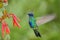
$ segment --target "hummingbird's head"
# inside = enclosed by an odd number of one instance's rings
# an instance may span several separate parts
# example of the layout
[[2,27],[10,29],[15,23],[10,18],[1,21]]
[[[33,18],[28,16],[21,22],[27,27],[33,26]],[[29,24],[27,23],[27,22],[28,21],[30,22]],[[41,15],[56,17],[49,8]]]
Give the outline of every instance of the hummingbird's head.
[[33,16],[33,13],[29,13],[28,16]]

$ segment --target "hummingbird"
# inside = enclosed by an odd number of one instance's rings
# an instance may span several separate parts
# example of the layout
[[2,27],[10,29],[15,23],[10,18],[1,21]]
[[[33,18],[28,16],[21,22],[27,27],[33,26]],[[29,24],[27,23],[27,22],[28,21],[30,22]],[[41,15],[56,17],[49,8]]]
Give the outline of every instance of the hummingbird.
[[44,24],[53,20],[56,16],[55,14],[51,14],[40,17],[34,18],[34,14],[31,12],[28,14],[29,18],[29,24],[32,29],[34,32],[36,36],[37,37],[41,37],[42,36],[38,30],[38,26]]
[[38,27],[36,23],[36,19],[35,19],[33,14],[31,13],[27,15],[29,15],[29,24],[31,28],[32,28],[34,32],[37,37],[41,37],[41,35],[38,30]]

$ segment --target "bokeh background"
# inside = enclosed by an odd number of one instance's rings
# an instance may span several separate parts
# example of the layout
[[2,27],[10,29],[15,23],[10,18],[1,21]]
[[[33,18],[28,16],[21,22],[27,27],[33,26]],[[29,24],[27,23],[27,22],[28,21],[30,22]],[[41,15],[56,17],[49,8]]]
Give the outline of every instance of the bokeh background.
[[[6,8],[8,12],[9,13],[13,13],[17,15],[20,19],[21,21],[20,22],[21,28],[20,29],[16,27],[13,27],[12,22],[12,18],[8,19],[6,19],[6,21],[8,24],[11,31],[10,35],[11,39],[12,40],[60,40],[60,0],[8,0],[9,5],[6,7]],[[39,32],[41,33],[42,37],[41,38],[39,37],[37,38],[34,33],[32,29],[29,27],[28,20],[28,16],[27,15],[29,11],[33,11],[34,13],[35,18],[38,17],[45,15],[50,14],[50,12],[54,12],[57,16],[55,20],[54,18],[54,20],[50,22],[39,26]],[[0,36],[1,34],[1,23],[0,25]],[[1,35],[0,38],[1,40]]]

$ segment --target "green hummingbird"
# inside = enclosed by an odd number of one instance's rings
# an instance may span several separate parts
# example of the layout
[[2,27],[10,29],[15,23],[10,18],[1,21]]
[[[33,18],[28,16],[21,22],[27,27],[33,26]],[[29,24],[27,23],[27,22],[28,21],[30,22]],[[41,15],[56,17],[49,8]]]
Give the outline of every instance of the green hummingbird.
[[31,28],[32,28],[34,32],[37,37],[41,37],[41,35],[39,31],[38,30],[38,26],[39,26],[48,22],[51,21],[56,17],[55,14],[46,15],[41,17],[34,18],[34,16],[32,12],[31,12],[28,14],[29,18],[29,24]]

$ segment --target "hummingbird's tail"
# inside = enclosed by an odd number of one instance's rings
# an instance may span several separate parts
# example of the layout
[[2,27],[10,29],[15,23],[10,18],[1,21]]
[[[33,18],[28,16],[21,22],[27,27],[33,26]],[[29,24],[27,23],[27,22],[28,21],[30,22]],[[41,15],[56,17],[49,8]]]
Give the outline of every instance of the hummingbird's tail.
[[34,29],[34,32],[37,37],[41,37],[41,35],[38,30]]

